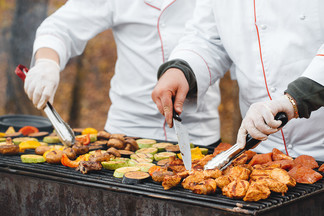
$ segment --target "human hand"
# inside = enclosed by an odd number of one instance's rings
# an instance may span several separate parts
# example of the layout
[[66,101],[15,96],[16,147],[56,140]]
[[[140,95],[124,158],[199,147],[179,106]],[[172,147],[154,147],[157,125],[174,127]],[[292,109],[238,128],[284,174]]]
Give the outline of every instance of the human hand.
[[275,117],[277,113],[282,112],[286,113],[287,117],[288,117],[288,121],[295,117],[295,111],[293,106],[288,97],[286,95],[277,99],[269,101],[255,103],[251,105],[243,120],[237,136],[237,143],[241,149],[245,147],[246,141],[246,136],[248,133],[255,139],[263,141],[267,140],[269,134],[276,133],[279,129],[278,129],[282,123],[280,120],[275,120],[274,116]]
[[[173,126],[173,106],[175,110],[178,114],[181,114],[183,108],[183,104],[186,98],[187,94],[189,90],[189,85],[187,80],[185,76],[181,70],[176,68],[170,68],[162,75],[154,89],[151,96],[153,100],[156,104],[161,114],[165,116],[166,121],[170,128]],[[174,106],[172,100],[174,96]]]
[[57,89],[59,82],[60,73],[60,69],[59,65],[55,61],[48,59],[43,58],[36,61],[35,66],[30,69],[26,76],[24,87],[26,93],[37,109],[43,109],[48,101],[51,103],[53,103],[55,93]]

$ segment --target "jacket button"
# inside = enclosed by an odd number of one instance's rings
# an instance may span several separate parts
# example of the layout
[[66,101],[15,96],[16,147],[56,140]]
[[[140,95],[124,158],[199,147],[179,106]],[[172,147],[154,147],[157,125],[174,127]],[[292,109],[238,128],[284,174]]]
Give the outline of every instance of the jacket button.
[[304,15],[300,15],[299,19],[300,17],[300,20],[305,20],[306,16]]
[[271,87],[270,90],[270,91],[274,93],[274,91],[275,93],[277,89],[275,87]]
[[264,30],[268,27],[267,26],[263,24],[259,27],[263,30]]
[[292,149],[292,144],[289,144],[287,147],[290,149]]

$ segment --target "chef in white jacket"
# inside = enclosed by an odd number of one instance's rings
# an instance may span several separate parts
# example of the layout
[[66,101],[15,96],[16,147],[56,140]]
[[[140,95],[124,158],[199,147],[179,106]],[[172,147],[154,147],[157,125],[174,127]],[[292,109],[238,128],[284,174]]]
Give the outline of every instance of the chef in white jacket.
[[[105,130],[111,133],[121,133],[131,136],[171,141],[177,141],[174,129],[166,126],[164,118],[159,112],[151,98],[151,93],[157,81],[156,71],[163,62],[168,59],[171,52],[183,34],[186,21],[192,16],[195,5],[195,0],[138,0],[131,1],[125,0],[98,0],[94,1],[84,0],[70,0],[43,22],[37,30],[32,59],[31,68],[25,81],[25,91],[38,109],[43,108],[48,99],[52,103],[59,81],[59,74],[65,67],[70,58],[82,53],[88,40],[104,30],[111,28],[116,42],[118,59],[115,68],[115,73],[111,81],[110,98],[112,103],[109,110]],[[210,87],[203,102],[195,114],[183,112],[181,116],[189,132],[191,143],[206,145],[212,144],[220,140],[220,130],[219,115],[217,110],[220,100],[219,86],[218,82]]]
[[[159,68],[160,79],[152,94],[152,98],[157,104],[159,109],[166,117],[168,124],[172,124],[170,120],[170,112],[162,112],[171,109],[172,103],[168,92],[172,92],[176,98],[174,105],[176,110],[181,109],[183,96],[179,96],[177,90],[186,78],[191,84],[186,83],[188,89],[192,89],[193,78],[196,82],[198,107],[205,96],[207,88],[221,78],[233,62],[235,66],[235,71],[240,90],[240,106],[241,112],[244,117],[250,105],[256,102],[272,100],[282,97],[289,83],[300,77],[305,77],[324,85],[324,1],[318,0],[311,1],[303,0],[298,1],[290,0],[283,1],[275,0],[271,1],[255,0],[248,1],[236,0],[198,0],[194,14],[194,18],[188,25],[186,36],[181,39],[179,44],[172,53],[168,61]],[[285,153],[285,146],[289,155],[294,156],[305,154],[311,155],[318,160],[324,160],[324,107],[312,112],[309,119],[288,117],[293,119],[280,131],[271,135],[254,150],[258,152],[271,152],[272,148],[277,148]],[[173,64],[179,65],[173,69]]]

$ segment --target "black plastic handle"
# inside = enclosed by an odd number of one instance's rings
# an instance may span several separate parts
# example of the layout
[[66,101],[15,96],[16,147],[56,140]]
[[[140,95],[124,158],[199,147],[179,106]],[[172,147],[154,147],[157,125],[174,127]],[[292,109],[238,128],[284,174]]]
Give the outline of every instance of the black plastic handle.
[[[261,141],[256,139],[252,138],[250,134],[247,134],[246,139],[245,151],[246,150],[248,150],[257,146]],[[287,117],[286,113],[282,112],[280,112],[276,114],[275,119],[276,120],[280,120],[282,123],[279,127],[278,129],[282,128],[288,121],[288,117]]]
[[175,112],[174,105],[174,99],[175,101],[174,97],[172,97],[172,101],[173,105],[172,103],[173,109],[173,118],[178,121],[181,122],[182,120],[176,111]]

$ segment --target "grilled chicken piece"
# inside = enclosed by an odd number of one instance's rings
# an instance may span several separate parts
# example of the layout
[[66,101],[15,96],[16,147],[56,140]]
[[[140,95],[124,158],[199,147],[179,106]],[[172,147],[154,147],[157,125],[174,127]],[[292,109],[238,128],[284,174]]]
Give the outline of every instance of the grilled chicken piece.
[[152,179],[156,182],[163,182],[164,178],[164,177],[169,175],[170,176],[174,175],[173,172],[165,170],[166,169],[163,169],[156,171],[152,173]]
[[167,190],[168,190],[172,188],[173,187],[174,187],[180,183],[181,179],[181,177],[177,175],[166,175],[163,180],[162,185],[166,191]]
[[207,180],[203,180],[197,183],[191,184],[190,188],[188,188],[194,192],[194,193],[199,194],[206,194],[204,195],[210,194],[214,194],[216,191],[217,186],[215,180],[213,179],[205,179]]
[[257,154],[254,156],[253,157],[249,163],[250,167],[251,166],[258,164],[264,164],[268,162],[272,161],[272,153],[268,153],[264,154]]
[[250,176],[250,179],[254,181],[258,180],[260,178],[269,178],[271,171],[275,168],[270,167],[260,166],[254,166],[252,172]]
[[287,171],[280,168],[275,168],[271,171],[270,176],[270,178],[275,179],[280,182],[287,185],[289,187],[294,187],[296,184],[296,180],[289,175]]
[[79,166],[75,169],[81,172],[82,174],[86,174],[87,173],[90,171],[96,171],[101,170],[102,166],[100,162],[88,161],[80,161]]
[[300,165],[298,165],[294,167],[288,172],[289,175],[299,183],[310,184],[312,184],[319,180],[323,178],[323,176],[319,173],[310,168]]
[[182,160],[177,158],[174,157],[176,156],[171,156],[173,157],[169,157],[169,165],[168,163],[167,168],[172,170],[174,173],[178,173],[186,171],[186,167],[185,169],[184,164]]
[[183,180],[182,184],[183,188],[188,189],[190,189],[191,185],[195,185],[196,183],[204,180],[205,178],[203,171],[193,171],[190,175]]
[[76,154],[74,150],[70,147],[67,147],[63,149],[63,154],[66,154],[67,156],[70,160],[74,160],[76,158]]
[[319,167],[318,163],[316,161],[312,156],[306,155],[302,155],[298,156],[294,161],[295,166],[296,165],[300,164],[301,165],[312,169],[317,168]]
[[248,160],[248,156],[247,154],[243,154],[241,155],[234,160],[233,161],[232,163],[234,166],[237,165],[245,164]]
[[265,184],[271,191],[284,194],[285,193],[289,190],[288,189],[287,185],[276,180],[271,178],[262,178],[262,177],[260,178],[256,181],[262,184]]
[[205,179],[211,178],[215,179],[221,176],[222,175],[222,171],[218,169],[210,169],[208,170],[204,170],[203,173]]
[[271,192],[269,188],[266,184],[256,181],[258,182],[252,182],[249,187],[245,196],[243,199],[245,201],[257,201],[261,199],[265,199],[268,198]]
[[238,165],[239,166],[234,166],[229,169],[226,173],[226,175],[228,175],[235,179],[248,180],[251,172],[248,168]]
[[229,184],[236,179],[234,179],[234,178],[228,175],[224,175],[222,176],[221,176],[216,179],[215,179],[217,186],[218,187],[222,189],[223,188]]
[[279,150],[275,148],[273,148],[272,153],[272,159],[273,161],[284,160],[293,160],[293,158],[285,154]]
[[176,174],[179,176],[183,179],[184,178],[188,177],[189,175],[189,171],[187,170],[184,171]]
[[215,156],[222,152],[227,150],[232,147],[232,145],[227,143],[221,143],[214,149],[213,156]]
[[239,199],[243,198],[246,194],[249,187],[249,182],[245,180],[242,180],[238,179],[233,181],[226,186],[222,188],[222,194],[230,198],[234,198]]
[[82,144],[76,141],[76,142],[72,147],[73,151],[78,155],[84,154],[88,152],[89,152],[89,146],[85,145]]
[[215,156],[211,154],[209,155],[207,155],[203,158],[197,161],[199,164],[200,165],[204,167],[207,163],[209,161]]

